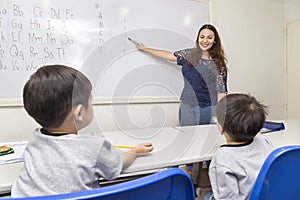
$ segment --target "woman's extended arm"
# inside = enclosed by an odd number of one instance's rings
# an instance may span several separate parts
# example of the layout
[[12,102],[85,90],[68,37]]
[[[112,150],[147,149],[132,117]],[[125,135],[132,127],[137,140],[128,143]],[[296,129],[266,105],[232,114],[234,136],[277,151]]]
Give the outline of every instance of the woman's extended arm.
[[169,61],[176,61],[177,59],[173,54],[172,52],[164,50],[149,48],[143,45],[145,44],[141,43],[140,43],[132,40],[132,41],[135,45],[138,50],[151,54],[151,55],[156,57],[159,58]]

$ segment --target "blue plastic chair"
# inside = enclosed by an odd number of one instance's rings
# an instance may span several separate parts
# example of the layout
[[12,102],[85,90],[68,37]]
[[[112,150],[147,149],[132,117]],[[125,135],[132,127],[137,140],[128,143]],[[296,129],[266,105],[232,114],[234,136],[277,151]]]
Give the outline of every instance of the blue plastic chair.
[[300,145],[295,146],[289,146],[283,147],[276,149],[268,156],[261,169],[255,183],[252,191],[250,195],[250,200],[285,200],[300,199]]
[[89,190],[84,191],[65,194],[38,197],[16,198],[13,199],[40,200],[51,200],[55,199],[66,200],[82,199],[103,200],[118,200],[122,199],[127,200],[193,200],[195,199],[194,194],[194,189],[193,184],[190,178],[183,170],[176,168],[172,168],[163,171],[140,178],[126,182],[110,186]]

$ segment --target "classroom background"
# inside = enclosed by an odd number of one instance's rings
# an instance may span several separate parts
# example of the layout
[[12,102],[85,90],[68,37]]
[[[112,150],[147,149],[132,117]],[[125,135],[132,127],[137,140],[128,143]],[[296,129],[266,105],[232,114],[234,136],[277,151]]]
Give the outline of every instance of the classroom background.
[[[209,22],[216,26],[220,34],[228,60],[229,75],[228,86],[230,93],[237,92],[248,93],[256,97],[269,107],[269,114],[268,119],[276,119],[299,118],[300,114],[299,102],[300,98],[298,91],[299,81],[299,61],[297,57],[298,47],[300,43],[298,36],[300,32],[300,2],[295,0],[204,0],[194,1],[207,3],[209,10]],[[178,110],[179,102],[178,98],[170,96],[136,97],[112,98],[108,96],[95,96],[93,100],[95,120],[85,131],[93,130],[96,126],[101,131],[107,131],[142,128],[146,128],[178,125]],[[27,139],[31,136],[32,130],[38,126],[24,111],[21,98],[0,98],[1,141],[11,141]],[[196,34],[196,30],[191,34]]]

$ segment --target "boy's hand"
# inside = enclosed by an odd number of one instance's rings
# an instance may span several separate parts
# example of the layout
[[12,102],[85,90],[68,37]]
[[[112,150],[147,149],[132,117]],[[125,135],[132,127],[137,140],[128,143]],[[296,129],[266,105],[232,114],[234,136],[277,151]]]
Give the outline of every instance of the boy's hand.
[[129,167],[133,162],[137,156],[142,156],[146,154],[147,154],[153,150],[153,147],[151,143],[143,143],[135,146],[131,149],[123,154],[123,170]]
[[136,145],[133,149],[129,150],[133,152],[131,153],[134,153],[138,155],[141,155],[146,154],[152,151],[153,149],[153,147],[151,143],[144,143]]

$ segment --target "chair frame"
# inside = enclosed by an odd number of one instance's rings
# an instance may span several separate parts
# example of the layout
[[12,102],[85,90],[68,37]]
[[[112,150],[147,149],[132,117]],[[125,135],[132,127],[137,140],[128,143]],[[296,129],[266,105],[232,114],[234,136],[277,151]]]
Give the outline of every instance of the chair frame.
[[104,187],[84,191],[76,192],[65,194],[51,195],[47,196],[27,197],[21,198],[14,198],[12,199],[27,200],[31,199],[34,200],[51,200],[58,199],[62,200],[87,199],[97,199],[101,200],[120,199],[126,199],[135,200],[141,199],[146,200],[159,199],[164,200],[166,199],[171,200],[175,200],[179,198],[181,200],[194,200],[195,198],[194,187],[191,178],[182,170],[178,168],[171,168],[163,171],[159,172],[140,178],[126,182]]
[[300,181],[299,176],[300,164],[300,145],[292,145],[278,148],[272,151],[265,161],[259,173],[255,183],[251,192],[249,200],[257,200],[259,199],[264,200],[273,199],[271,200],[282,199],[296,199],[300,197]]

